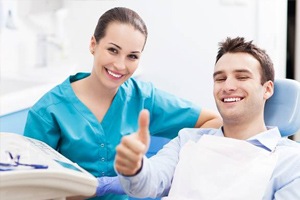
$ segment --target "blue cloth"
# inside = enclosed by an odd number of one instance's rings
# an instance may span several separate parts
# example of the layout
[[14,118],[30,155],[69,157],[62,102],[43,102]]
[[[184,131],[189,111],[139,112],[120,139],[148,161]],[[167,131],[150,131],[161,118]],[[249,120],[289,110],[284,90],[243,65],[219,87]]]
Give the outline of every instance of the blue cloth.
[[96,192],[96,196],[102,196],[108,194],[118,194],[122,195],[125,194],[125,193],[119,181],[119,178],[116,176],[112,177],[103,177],[97,178],[98,184],[98,186]]
[[[120,180],[125,191],[137,197],[149,197],[166,196],[169,192],[173,175],[177,164],[179,160],[179,153],[184,144],[190,140],[197,142],[204,134],[206,134],[224,137],[222,129],[184,129],[179,132],[179,136],[171,141],[157,154],[149,159],[144,157],[142,170],[137,175],[129,177],[123,176],[119,174]],[[270,181],[267,187],[263,200],[300,200],[300,144],[286,138],[282,138],[278,129],[275,127],[248,139],[247,141],[252,144],[270,151],[276,150],[278,154],[278,159]],[[211,166],[214,167],[217,171],[219,166]]]
[[[112,103],[101,123],[99,122],[89,109],[77,98],[71,86],[72,82],[82,79],[90,75],[89,73],[79,73],[70,77],[47,93],[30,109],[23,135],[43,141],[72,161],[76,163],[96,177],[111,176],[116,176],[113,165],[115,154],[115,147],[119,143],[122,136],[135,132],[138,128],[138,120],[139,112],[145,108],[149,110],[150,114],[150,131],[152,135],[170,138],[176,137],[179,130],[185,127],[194,127],[200,113],[201,109],[195,105],[189,102],[157,89],[150,83],[141,82],[131,78],[122,84],[114,98]],[[106,199],[123,199],[126,197],[113,197],[110,194]]]

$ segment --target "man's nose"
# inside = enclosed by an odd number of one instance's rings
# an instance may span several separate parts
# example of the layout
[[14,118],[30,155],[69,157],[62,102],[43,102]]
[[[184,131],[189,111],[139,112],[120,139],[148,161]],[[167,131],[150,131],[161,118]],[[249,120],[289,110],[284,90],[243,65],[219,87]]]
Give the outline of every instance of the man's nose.
[[227,91],[233,91],[237,89],[237,81],[233,79],[229,79],[227,78],[224,83],[224,90]]

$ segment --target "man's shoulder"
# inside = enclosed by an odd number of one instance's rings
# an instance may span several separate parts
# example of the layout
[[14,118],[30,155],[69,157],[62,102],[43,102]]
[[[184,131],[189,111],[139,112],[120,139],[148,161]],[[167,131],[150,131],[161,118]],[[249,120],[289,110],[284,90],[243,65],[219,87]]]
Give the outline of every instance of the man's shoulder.
[[300,167],[300,143],[289,139],[287,138],[282,138],[279,142],[276,148],[280,156],[280,157],[289,162],[294,162],[299,163],[299,169]]
[[181,129],[179,133],[185,133],[183,134],[187,133],[190,134],[205,135],[203,134],[216,135],[219,131],[219,129],[213,128],[184,128],[182,129]]
[[203,136],[204,135],[220,135],[218,134],[220,130],[219,129],[211,128],[184,128],[179,131],[179,136],[181,139],[190,140],[197,140]]

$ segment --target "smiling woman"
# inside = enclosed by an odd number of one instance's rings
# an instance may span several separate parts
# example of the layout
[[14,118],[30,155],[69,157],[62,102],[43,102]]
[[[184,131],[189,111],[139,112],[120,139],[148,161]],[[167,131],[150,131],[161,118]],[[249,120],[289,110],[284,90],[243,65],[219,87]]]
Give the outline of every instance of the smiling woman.
[[115,149],[123,136],[135,132],[139,126],[137,121],[139,113],[143,108],[149,110],[151,118],[150,125],[151,135],[170,138],[176,137],[179,130],[185,127],[198,127],[202,126],[218,128],[222,124],[219,116],[211,110],[203,109],[189,101],[177,97],[154,87],[152,83],[139,81],[132,77],[138,66],[146,41],[148,33],[145,23],[135,11],[124,7],[115,7],[105,12],[99,19],[93,35],[90,41],[90,52],[93,56],[93,67],[91,73],[80,72],[70,76],[62,83],[58,85],[48,92],[29,110],[24,135],[41,140],[95,176],[98,177],[99,185],[96,195],[100,199],[128,199],[119,185],[113,166],[115,154]]

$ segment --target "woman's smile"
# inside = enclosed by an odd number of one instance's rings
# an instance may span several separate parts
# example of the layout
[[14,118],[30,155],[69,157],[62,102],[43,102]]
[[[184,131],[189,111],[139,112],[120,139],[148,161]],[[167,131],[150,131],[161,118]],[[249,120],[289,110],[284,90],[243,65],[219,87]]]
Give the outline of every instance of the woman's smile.
[[120,79],[125,75],[119,74],[121,73],[114,72],[110,70],[105,68],[109,76],[110,77],[116,79]]

